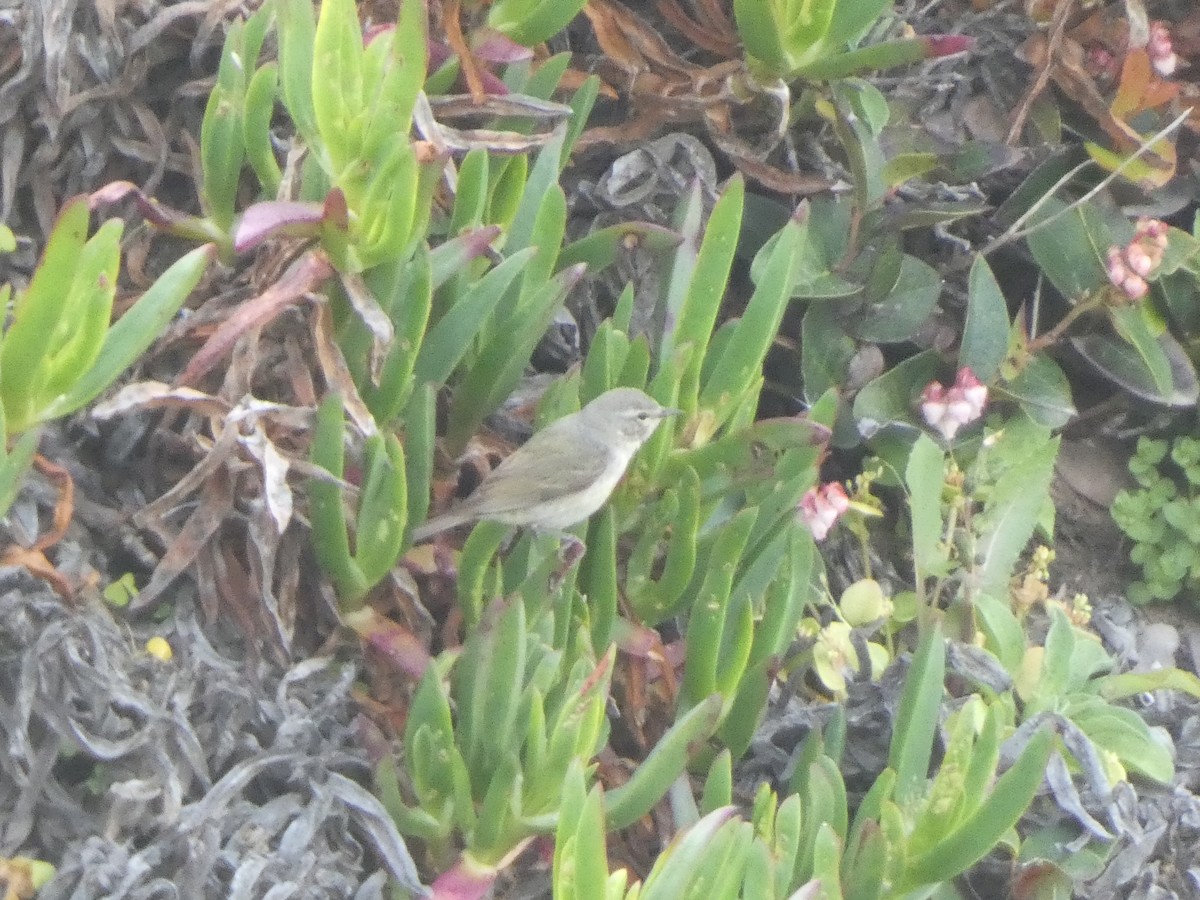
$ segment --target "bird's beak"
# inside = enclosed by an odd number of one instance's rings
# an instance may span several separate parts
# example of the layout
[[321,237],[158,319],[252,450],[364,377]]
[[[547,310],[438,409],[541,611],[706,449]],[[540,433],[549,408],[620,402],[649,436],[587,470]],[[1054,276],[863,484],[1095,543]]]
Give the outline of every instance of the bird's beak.
[[682,414],[682,409],[670,408],[662,407],[657,413],[658,418],[667,418]]

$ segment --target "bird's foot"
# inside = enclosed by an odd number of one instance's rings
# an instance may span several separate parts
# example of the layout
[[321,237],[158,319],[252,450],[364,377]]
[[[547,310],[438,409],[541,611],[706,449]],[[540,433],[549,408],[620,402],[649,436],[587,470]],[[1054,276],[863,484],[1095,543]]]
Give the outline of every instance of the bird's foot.
[[550,587],[552,592],[556,592],[562,585],[567,575],[580,561],[586,551],[586,545],[581,539],[571,533],[564,533],[559,552],[560,565],[552,573],[550,579]]

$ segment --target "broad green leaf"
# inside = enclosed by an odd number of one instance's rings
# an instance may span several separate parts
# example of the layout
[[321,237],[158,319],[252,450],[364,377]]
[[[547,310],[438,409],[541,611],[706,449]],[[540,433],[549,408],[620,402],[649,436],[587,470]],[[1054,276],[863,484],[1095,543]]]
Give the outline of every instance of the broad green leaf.
[[985,258],[981,254],[975,259],[970,272],[968,287],[967,311],[958,359],[960,367],[968,367],[981,382],[988,383],[998,371],[1006,355],[1010,325],[1006,300]]
[[812,304],[804,315],[801,334],[801,367],[804,396],[809,403],[814,402],[832,388],[842,388],[847,378],[849,365],[857,349],[857,343],[845,332],[835,304],[819,303]]
[[869,437],[877,431],[890,425],[897,425],[912,429],[918,427],[915,414],[917,401],[922,390],[937,376],[941,363],[936,351],[929,350],[917,354],[898,364],[862,388],[853,403],[853,412],[862,433]]
[[1103,261],[1109,247],[1114,243],[1112,235],[1100,216],[1090,204],[1080,205],[1065,213],[1066,204],[1056,198],[1049,198],[1032,221],[1031,227],[1054,215],[1058,216],[1053,223],[1038,228],[1025,239],[1041,271],[1068,301],[1074,303],[1107,282]]
[[1006,395],[1019,402],[1023,412],[1033,421],[1048,428],[1061,428],[1077,414],[1072,399],[1070,385],[1063,371],[1053,359],[1045,355],[1037,355],[1030,359],[1016,375],[995,387],[996,393],[1002,396]]
[[861,340],[885,343],[899,343],[912,338],[933,311],[941,290],[941,277],[934,268],[906,253],[902,258],[897,279],[886,295],[869,303],[851,320],[850,327],[852,333]]
[[1010,674],[1016,673],[1026,649],[1026,636],[1020,622],[1013,613],[1005,595],[1004,600],[985,594],[981,594],[974,599],[974,607],[979,625],[985,636],[987,649],[991,651]]
[[1096,703],[1070,712],[1070,717],[1096,745],[1117,756],[1125,767],[1163,784],[1170,784],[1174,775],[1174,765],[1171,749],[1155,738],[1145,720],[1132,710],[1103,703]]
[[[1168,332],[1153,338],[1137,326],[1131,326],[1130,331],[1136,333],[1137,345],[1100,333],[1071,338],[1071,344],[1100,372],[1134,395],[1158,403],[1171,406],[1192,406],[1200,395],[1196,372],[1187,355]],[[1137,318],[1129,317],[1128,322],[1136,322]]]

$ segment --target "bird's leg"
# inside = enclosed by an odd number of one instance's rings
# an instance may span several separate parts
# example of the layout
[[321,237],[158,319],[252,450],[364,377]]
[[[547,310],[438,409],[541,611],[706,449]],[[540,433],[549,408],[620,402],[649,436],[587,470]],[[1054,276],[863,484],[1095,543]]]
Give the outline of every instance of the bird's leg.
[[567,575],[580,561],[586,550],[586,545],[580,538],[573,534],[565,532],[561,535],[562,541],[559,552],[560,565],[552,573],[550,579],[550,590],[555,593],[562,585]]

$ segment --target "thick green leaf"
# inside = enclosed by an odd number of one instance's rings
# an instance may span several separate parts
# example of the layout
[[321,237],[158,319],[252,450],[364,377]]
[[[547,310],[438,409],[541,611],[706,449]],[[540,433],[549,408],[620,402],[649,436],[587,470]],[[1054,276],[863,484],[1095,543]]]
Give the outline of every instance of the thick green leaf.
[[235,20],[228,32],[219,65],[216,82],[209,96],[201,126],[200,157],[202,176],[201,199],[206,213],[222,231],[229,231],[233,221],[236,194],[245,151],[243,135],[243,106],[247,83],[246,69],[255,62],[246,58],[244,23]]
[[714,357],[712,372],[705,383],[700,399],[700,407],[717,411],[718,422],[726,417],[734,401],[750,404],[756,403],[757,397],[747,396],[751,387],[759,377],[767,352],[775,338],[789,299],[789,279],[795,254],[807,231],[804,225],[794,220],[786,225],[780,241],[775,244],[765,271],[723,352]]
[[914,890],[923,885],[934,885],[949,881],[961,874],[991,851],[1027,809],[1041,784],[1050,753],[1054,746],[1053,733],[1042,729],[1031,739],[1014,765],[1000,777],[987,799],[961,827],[926,853],[908,860],[902,881],[896,888],[902,891]]
[[891,4],[889,0],[858,0],[858,2],[837,2],[832,4],[832,14],[824,40],[828,47],[841,49],[843,45],[852,44],[858,41]]
[[745,52],[778,76],[789,71],[790,65],[785,53],[783,42],[783,30],[773,14],[773,4],[759,0],[734,0],[733,9],[738,32],[745,46]]
[[452,694],[457,710],[456,728],[458,740],[468,767],[476,797],[480,795],[490,782],[492,775],[514,749],[513,743],[531,637],[527,631],[524,604],[519,600],[505,602],[497,601],[488,609],[483,622],[471,632],[452,673]]
[[59,314],[51,346],[47,349],[35,394],[31,399],[38,407],[53,403],[58,396],[71,389],[98,357],[109,327],[120,262],[120,241],[124,225],[118,220],[108,220],[85,245],[75,263],[75,272],[68,295],[57,299]]
[[914,802],[925,790],[938,714],[944,692],[945,654],[945,640],[939,625],[926,628],[906,677],[889,754],[889,768],[896,771],[895,799],[901,806]]
[[312,97],[314,45],[316,27],[311,0],[279,0],[275,4],[279,24],[278,31],[280,74],[283,98],[290,117],[308,146],[318,153],[325,153],[320,137]]
[[683,771],[691,757],[715,731],[720,720],[724,700],[715,693],[683,714],[660,740],[626,783],[606,794],[606,820],[610,829],[619,830],[627,827],[649,811],[664,795],[672,783]]
[[242,138],[247,160],[253,169],[261,185],[261,194],[266,197],[276,197],[283,173],[275,156],[270,130],[270,123],[275,110],[275,102],[279,88],[279,71],[277,62],[270,62],[259,68],[250,79],[245,96],[242,117]]
[[673,348],[691,344],[693,350],[692,360],[683,379],[687,394],[680,397],[685,412],[694,412],[698,377],[726,287],[740,228],[744,182],[739,174],[728,183],[710,216],[690,278],[684,303],[672,335],[669,327],[664,331],[662,353],[673,352]]
[[511,223],[505,243],[505,253],[530,246],[535,224],[546,195],[558,185],[562,155],[566,134],[566,127],[560,127],[540,151],[526,179],[518,207]]
[[562,269],[579,262],[586,263],[592,273],[596,273],[614,262],[633,245],[639,250],[654,253],[666,252],[678,246],[682,239],[679,234],[667,228],[649,223],[637,222],[625,222],[600,229],[563,247],[557,258],[557,269]]
[[473,284],[467,291],[425,335],[414,369],[414,381],[419,383],[430,382],[439,385],[444,384],[468,350],[474,338],[485,325],[494,310],[513,281],[536,252],[536,248],[527,248],[505,260]]
[[[707,815],[686,831],[676,836],[658,858],[639,895],[639,900],[701,900],[694,892],[697,885],[698,869],[711,852],[718,835],[728,827],[736,809],[724,807]],[[707,893],[708,885],[702,883],[698,886],[706,892],[702,896],[712,896]],[[611,828],[611,816],[608,821]]]
[[977,533],[975,568],[975,582],[980,593],[996,597],[1004,596],[1018,558],[1033,534],[1047,500],[1060,439],[1050,437],[1049,430],[1014,419],[989,452],[1009,454],[1009,464],[997,479],[981,514],[976,516],[973,523]]
[[451,447],[462,448],[485,417],[498,407],[517,385],[533,351],[551,323],[555,312],[562,304],[567,294],[582,276],[584,267],[579,265],[563,271],[542,285],[517,312],[501,323],[497,334],[482,350],[461,384],[453,405],[447,438]]
[[34,403],[47,399],[37,397],[38,381],[43,375],[45,358],[52,350],[52,343],[60,321],[63,300],[69,296],[76,273],[76,264],[82,253],[87,236],[89,212],[87,198],[82,196],[68,201],[60,212],[29,286],[15,300],[11,322],[0,345],[0,400],[3,404],[9,435],[16,434],[32,423]]
[[[309,486],[309,513],[313,534],[313,546],[319,563],[333,580],[340,599],[345,603],[356,604],[366,593],[369,587],[352,558],[349,533],[341,487],[337,482],[320,478],[311,478]],[[327,471],[336,479],[342,479],[344,474],[344,411],[341,395],[331,391],[325,398],[318,409],[310,453],[311,462]]]
[[483,148],[478,147],[471,150],[459,165],[457,186],[448,234],[458,235],[466,229],[479,227],[482,223],[488,197],[489,183],[489,156]]
[[382,579],[395,563],[403,546],[408,515],[407,502],[406,467],[403,450],[394,434],[371,436],[366,442],[366,456],[355,533],[355,561],[371,588]]
[[[354,0],[327,0],[321,6],[312,49],[311,92],[313,107],[323,146],[329,154],[330,174],[340,185],[342,173],[362,150],[365,104],[362,37]],[[347,195],[353,207],[357,199],[349,189]]]
[[[731,589],[738,565],[757,516],[757,509],[743,510],[723,527],[712,548],[704,581],[696,594],[687,630],[687,652],[681,698],[688,705],[699,703],[719,689],[718,674],[722,664],[721,652],[725,637],[726,626],[735,627],[735,621],[726,621],[733,598]],[[749,655],[749,644],[743,648],[742,661]]]
[[66,415],[84,406],[109,387],[125,369],[138,359],[167,326],[197,284],[213,257],[215,250],[210,244],[190,252],[172,264],[108,331],[99,355],[88,371],[82,375],[72,388],[53,405],[53,416]]
[[606,849],[602,793],[598,785],[585,795],[586,788],[582,764],[577,762],[571,767],[563,786],[563,802],[555,837],[553,869],[553,896],[565,900],[605,900],[604,887],[609,877]]
[[40,429],[34,428],[22,434],[0,457],[0,517],[6,515],[22,485],[24,476],[31,466],[40,438]]
[[566,27],[585,5],[586,0],[542,0],[534,4],[521,0],[498,0],[491,7],[488,18],[488,24],[519,44],[531,47],[547,40]]
[[945,460],[943,452],[927,435],[921,434],[910,453],[905,479],[908,488],[912,530],[913,558],[918,586],[926,577],[943,575],[947,568],[949,548],[942,544],[943,523],[941,510]]

